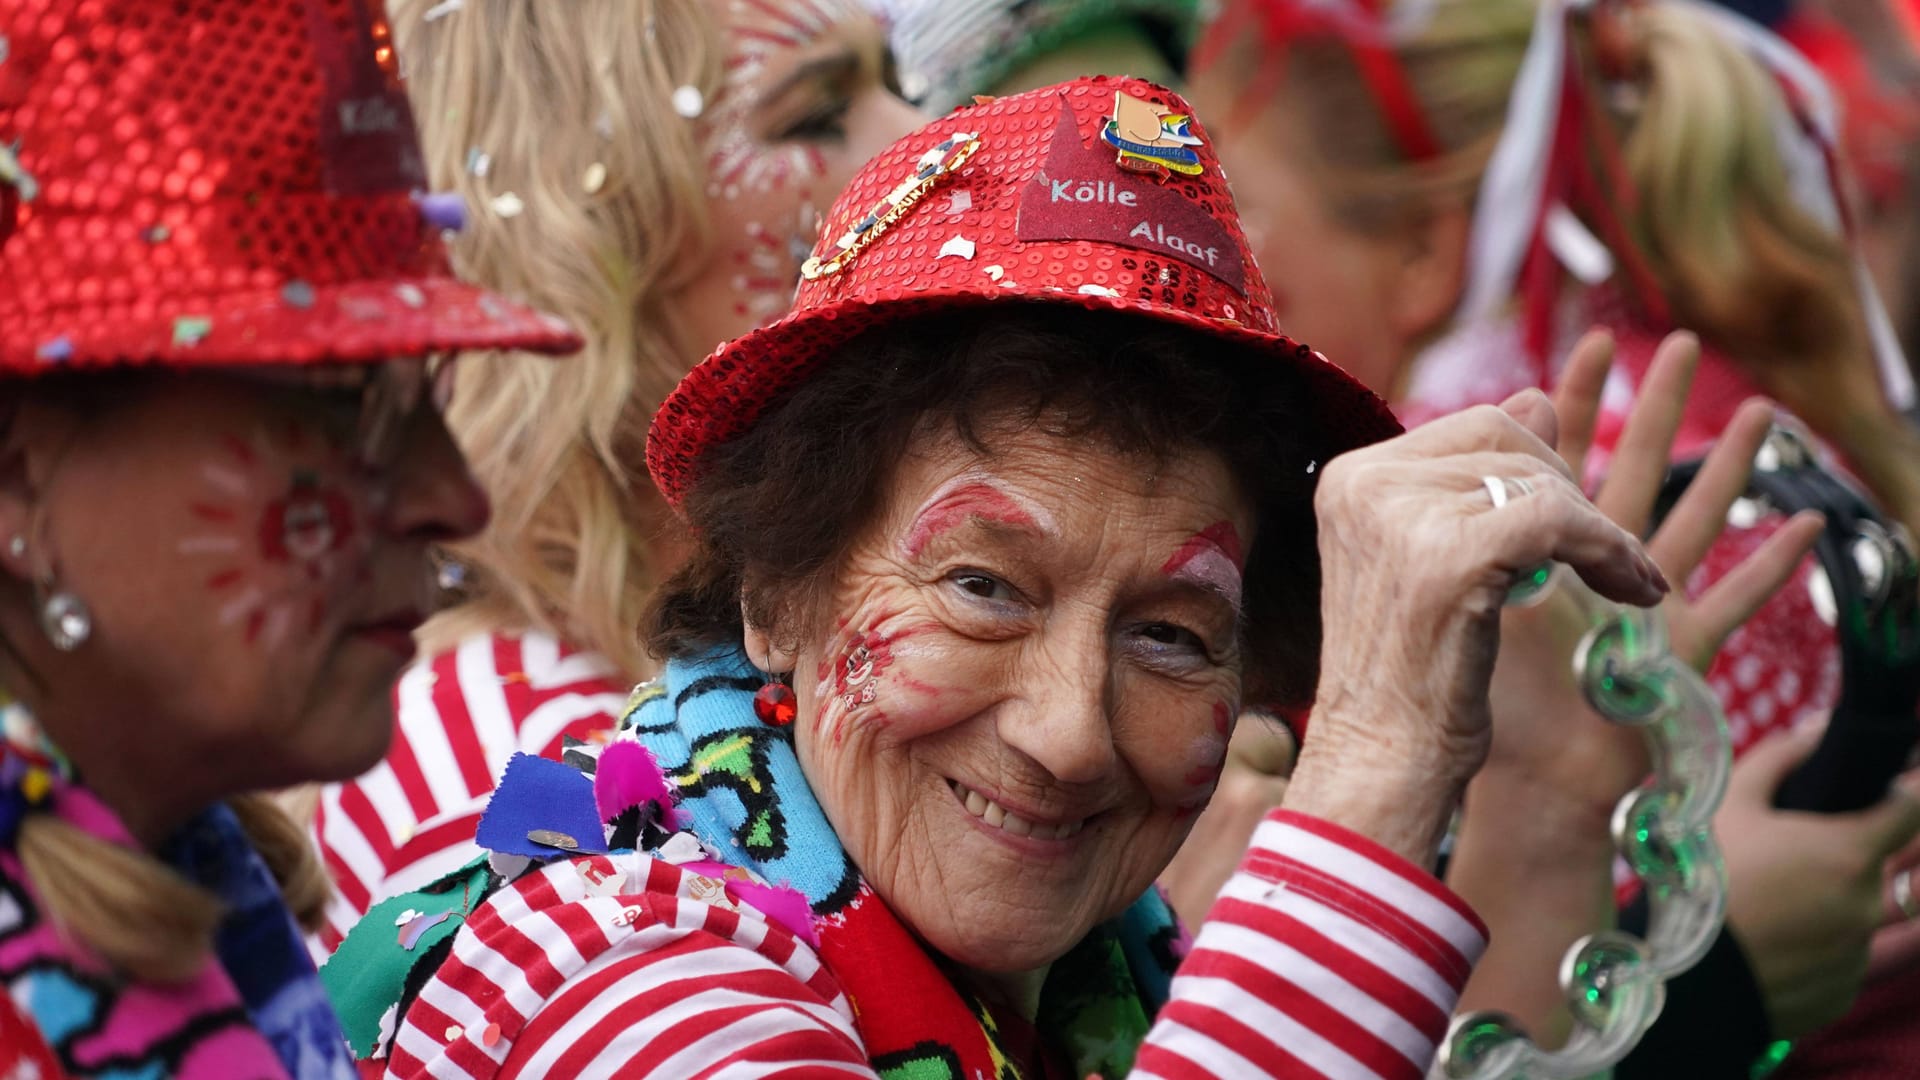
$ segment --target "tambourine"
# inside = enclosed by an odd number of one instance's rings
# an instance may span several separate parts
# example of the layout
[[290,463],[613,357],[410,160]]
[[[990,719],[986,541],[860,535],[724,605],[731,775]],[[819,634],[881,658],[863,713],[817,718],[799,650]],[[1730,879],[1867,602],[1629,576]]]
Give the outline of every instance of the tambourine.
[[[1788,515],[1810,509],[1823,513],[1827,524],[1814,549],[1819,565],[1809,582],[1814,607],[1838,635],[1842,664],[1841,692],[1820,745],[1779,787],[1775,801],[1781,809],[1830,812],[1858,810],[1881,801],[1894,778],[1910,763],[1920,730],[1920,562],[1907,529],[1889,520],[1854,484],[1822,467],[1806,441],[1791,429],[1777,424],[1757,452],[1747,494],[1735,511],[1755,521],[1773,511]],[[1663,517],[1699,471],[1699,461],[1673,467],[1657,504]]]

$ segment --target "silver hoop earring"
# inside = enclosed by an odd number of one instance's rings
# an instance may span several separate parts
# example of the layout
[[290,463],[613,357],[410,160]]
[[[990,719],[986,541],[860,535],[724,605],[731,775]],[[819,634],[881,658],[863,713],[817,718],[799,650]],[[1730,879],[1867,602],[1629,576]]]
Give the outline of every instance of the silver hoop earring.
[[35,585],[35,596],[41,628],[49,641],[58,651],[71,652],[77,649],[90,638],[93,625],[91,612],[83,601],[75,594],[56,588],[50,576],[45,582]]

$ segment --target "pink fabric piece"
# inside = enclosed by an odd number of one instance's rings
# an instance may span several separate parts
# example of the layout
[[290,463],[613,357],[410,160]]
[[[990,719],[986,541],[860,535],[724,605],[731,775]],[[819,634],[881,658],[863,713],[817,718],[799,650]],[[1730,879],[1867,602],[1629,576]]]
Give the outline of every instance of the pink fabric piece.
[[740,902],[751,906],[776,923],[787,929],[800,939],[817,948],[820,943],[812,924],[812,911],[805,897],[795,889],[732,880],[726,880],[725,885],[727,892]]
[[620,740],[608,745],[601,753],[595,769],[594,792],[597,809],[603,822],[609,822],[630,808],[645,804],[653,804],[661,816],[660,823],[669,830],[679,827],[680,815],[662,771],[649,751],[636,741]]

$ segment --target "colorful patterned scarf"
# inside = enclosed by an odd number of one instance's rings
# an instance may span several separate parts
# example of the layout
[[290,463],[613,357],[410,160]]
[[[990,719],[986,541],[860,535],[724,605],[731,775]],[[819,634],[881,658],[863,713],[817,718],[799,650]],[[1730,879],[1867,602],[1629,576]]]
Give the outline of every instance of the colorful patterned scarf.
[[339,1030],[276,883],[230,810],[217,805],[188,824],[162,854],[166,862],[219,897],[229,910],[216,935],[216,952],[190,980],[165,985],[128,982],[46,920],[19,859],[15,841],[26,814],[51,813],[99,838],[130,847],[135,841],[111,811],[63,772],[57,759],[0,740],[0,977],[17,1012],[31,1021],[69,1076],[195,1080],[353,1080],[356,1076]]
[[1097,927],[1049,970],[1034,1029],[961,989],[937,957],[930,955],[867,885],[840,844],[799,767],[790,730],[759,723],[751,699],[765,680],[737,650],[723,650],[695,660],[669,662],[662,677],[636,690],[622,721],[621,737],[637,739],[655,758],[677,798],[683,824],[724,861],[802,893],[811,906],[820,955],[855,1006],[857,1024],[877,1072],[890,1080],[963,1080],[981,1076],[1010,1080],[1048,1075],[1038,1043],[1063,1056],[1073,1076],[1123,1077],[1168,991],[1172,973],[1185,951],[1185,938],[1158,891],[1150,891],[1115,920]]

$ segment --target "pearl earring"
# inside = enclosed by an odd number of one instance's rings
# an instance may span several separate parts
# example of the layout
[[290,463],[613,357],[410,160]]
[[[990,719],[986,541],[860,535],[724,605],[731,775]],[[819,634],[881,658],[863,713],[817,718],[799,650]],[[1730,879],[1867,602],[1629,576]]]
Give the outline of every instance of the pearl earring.
[[92,627],[91,612],[80,598],[72,593],[55,588],[50,577],[45,584],[36,587],[41,627],[47,638],[58,651],[67,652],[75,651],[90,638]]
[[[44,634],[57,650],[67,653],[76,650],[90,638],[92,629],[92,615],[85,603],[76,595],[57,587],[53,576],[50,572],[35,581],[33,591],[40,624]],[[16,534],[7,541],[8,554],[17,559],[24,558],[29,547],[25,536]]]

